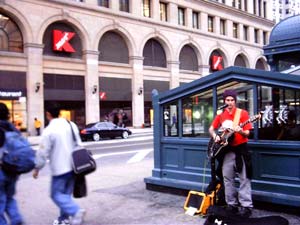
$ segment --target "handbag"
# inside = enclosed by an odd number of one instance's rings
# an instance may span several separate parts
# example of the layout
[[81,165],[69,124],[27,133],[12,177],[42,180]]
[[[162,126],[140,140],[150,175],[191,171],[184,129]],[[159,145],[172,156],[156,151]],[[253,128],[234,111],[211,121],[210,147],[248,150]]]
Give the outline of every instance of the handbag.
[[75,198],[79,198],[86,197],[87,195],[87,188],[85,176],[77,175],[75,175],[75,180],[73,192],[73,197]]
[[73,170],[76,175],[82,175],[82,176],[86,175],[95,171],[97,167],[96,164],[96,162],[92,156],[92,153],[82,146],[79,146],[77,143],[75,134],[72,127],[71,123],[68,120],[68,122],[70,125],[74,142],[75,142],[75,146],[72,153],[72,160]]

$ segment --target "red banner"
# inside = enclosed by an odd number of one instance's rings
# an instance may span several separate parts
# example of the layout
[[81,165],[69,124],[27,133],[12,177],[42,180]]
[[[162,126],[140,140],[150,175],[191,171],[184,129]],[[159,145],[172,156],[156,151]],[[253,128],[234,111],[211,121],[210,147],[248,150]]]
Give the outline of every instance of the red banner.
[[74,36],[76,34],[73,32],[65,32],[58,30],[53,30],[53,50],[56,51],[61,51],[70,52],[72,53],[76,51],[74,49],[69,42]]
[[107,99],[106,92],[100,92],[99,94],[100,100],[106,100]]
[[213,55],[212,58],[212,62],[211,69],[214,71],[218,71],[223,69],[222,61],[222,59],[223,61],[222,56]]

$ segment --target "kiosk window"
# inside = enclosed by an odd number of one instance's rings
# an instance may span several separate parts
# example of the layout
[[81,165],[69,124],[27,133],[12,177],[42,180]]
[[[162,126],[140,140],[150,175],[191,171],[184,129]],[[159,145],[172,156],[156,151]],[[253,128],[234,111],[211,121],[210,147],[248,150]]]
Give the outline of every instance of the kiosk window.
[[259,139],[272,140],[289,140],[300,141],[300,90],[287,89],[280,87],[258,86],[258,102],[259,110],[262,116],[262,118],[259,124],[259,131],[258,135]]
[[178,104],[177,102],[173,102],[169,104],[168,104],[163,107],[163,121],[164,136],[178,136]]
[[212,90],[206,91],[189,96],[183,99],[182,104],[182,132],[183,137],[209,137],[208,129],[212,120],[213,116]]

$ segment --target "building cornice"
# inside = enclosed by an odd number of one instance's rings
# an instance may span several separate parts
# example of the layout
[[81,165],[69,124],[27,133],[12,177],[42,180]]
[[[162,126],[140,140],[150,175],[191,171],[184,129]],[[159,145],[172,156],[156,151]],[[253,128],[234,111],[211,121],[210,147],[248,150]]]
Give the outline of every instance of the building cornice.
[[[124,12],[119,12],[121,11],[115,12],[111,10],[113,9],[98,6],[96,5],[92,5],[82,2],[71,1],[59,0],[52,0],[51,2],[41,1],[37,1],[41,4],[44,3],[50,6],[56,3],[65,6],[67,5],[75,8],[79,8],[93,12],[99,13],[100,12],[107,15],[113,15],[114,17],[118,17],[148,23],[155,25],[165,26],[177,29],[179,29],[178,25],[171,24],[168,22],[163,22],[157,21],[152,18],[148,18],[134,15],[130,13]],[[257,16],[253,14],[231,7],[219,2],[210,1],[188,0],[191,2],[197,3],[200,8],[206,7],[214,10],[217,9],[222,11],[226,11],[230,14],[237,15],[244,18],[246,17],[249,20],[254,20],[255,23],[264,25],[272,27],[275,23],[272,21],[262,17]],[[37,0],[26,0],[24,1],[32,2]],[[225,19],[232,20],[232,18],[223,18]],[[198,11],[199,9],[194,8]],[[182,7],[187,7],[186,5]],[[249,23],[245,25],[250,25]],[[190,28],[187,29],[191,30]]]

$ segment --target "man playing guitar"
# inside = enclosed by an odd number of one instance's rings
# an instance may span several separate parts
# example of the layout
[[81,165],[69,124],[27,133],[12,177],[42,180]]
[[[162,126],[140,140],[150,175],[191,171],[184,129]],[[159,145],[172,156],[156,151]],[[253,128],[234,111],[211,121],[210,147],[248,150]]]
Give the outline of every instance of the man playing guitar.
[[[225,90],[223,94],[223,99],[225,104],[228,105],[223,111],[223,112],[215,117],[209,129],[209,133],[215,142],[222,143],[222,136],[217,135],[215,130],[221,128],[225,133],[227,129],[234,131],[233,138],[225,148],[222,154],[222,158],[218,157],[219,166],[222,166],[222,173],[225,190],[225,198],[227,205],[227,210],[238,214],[244,217],[249,217],[252,211],[253,205],[251,193],[251,178],[252,174],[251,161],[251,157],[247,147],[248,137],[252,128],[251,122],[247,124],[242,128],[238,125],[250,119],[247,111],[236,107],[237,93],[233,90]],[[239,192],[235,187],[235,174],[238,173],[240,184]]]

